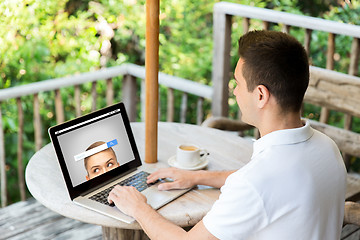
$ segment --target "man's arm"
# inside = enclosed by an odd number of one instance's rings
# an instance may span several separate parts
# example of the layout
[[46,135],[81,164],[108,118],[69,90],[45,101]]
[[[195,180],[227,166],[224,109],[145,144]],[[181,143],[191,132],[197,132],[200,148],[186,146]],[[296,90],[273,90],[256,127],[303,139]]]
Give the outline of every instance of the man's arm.
[[114,202],[119,209],[126,214],[134,217],[138,222],[146,233],[151,239],[162,240],[174,239],[175,240],[198,239],[203,239],[213,240],[218,239],[210,233],[205,227],[202,221],[201,221],[188,232],[167,220],[159,214],[146,203],[146,197],[140,193],[133,187],[124,187],[116,186],[110,193],[108,198],[109,202]]
[[161,169],[151,174],[148,178],[148,183],[152,183],[159,179],[165,178],[169,178],[173,180],[173,182],[169,182],[158,185],[159,190],[180,189],[188,188],[192,187],[196,185],[204,185],[213,187],[217,188],[221,188],[225,183],[227,177],[235,171],[190,171],[182,170],[175,168],[168,168],[164,169]]
[[[119,209],[126,214],[135,218],[149,237],[152,239],[175,239],[183,240],[186,239],[205,239],[214,240],[218,239],[210,233],[205,227],[202,221],[197,224],[188,232],[167,220],[159,214],[146,203],[146,197],[139,192],[133,187],[126,187],[116,186],[110,193],[108,199],[109,203],[114,202]],[[174,168],[169,168],[167,169],[161,169],[155,172],[148,177],[148,183],[152,183],[159,179],[166,178],[170,178],[174,181],[172,182],[163,183],[158,186],[160,190],[179,189],[188,188],[197,185],[205,185],[219,188],[223,186],[227,177],[235,171],[187,171]]]

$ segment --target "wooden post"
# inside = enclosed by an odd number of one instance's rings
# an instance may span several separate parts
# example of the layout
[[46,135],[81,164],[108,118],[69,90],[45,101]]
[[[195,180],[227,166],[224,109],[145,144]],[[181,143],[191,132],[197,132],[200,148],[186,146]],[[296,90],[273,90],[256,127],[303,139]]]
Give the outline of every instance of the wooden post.
[[113,82],[112,78],[110,78],[106,80],[107,89],[106,92],[107,105],[109,106],[113,104],[114,96]]
[[92,82],[91,92],[92,102],[91,111],[96,111],[97,107],[96,105],[97,93],[96,89],[97,87],[97,82],[95,81],[96,82]]
[[360,38],[354,38],[352,43],[350,60],[349,73],[351,75],[352,75],[356,76],[358,73],[358,67],[360,55]]
[[125,75],[123,81],[122,91],[123,95],[123,100],[129,119],[132,123],[136,121],[136,88],[137,90],[136,82],[136,78],[130,75]]
[[270,27],[270,23],[267,21],[263,21],[263,29],[265,30],[269,30]]
[[[358,38],[354,38],[352,43],[350,55],[350,62],[349,69],[348,71],[349,75],[353,75],[356,76],[358,72],[358,67],[360,51],[360,39]],[[352,131],[352,125],[353,119],[351,114],[346,114],[344,120],[344,129]],[[343,154],[343,158],[346,166],[348,170],[350,168],[351,160],[351,155],[347,154]]]
[[159,102],[158,107],[158,122],[160,120],[161,122],[161,98],[160,93],[159,91],[158,100],[158,104]]
[[64,110],[62,100],[60,89],[56,89],[58,90],[55,90],[55,101],[56,119],[58,124],[63,122],[65,121]]
[[[358,67],[360,51],[360,39],[354,37],[351,49],[349,71],[348,70],[349,75],[351,75],[356,76],[358,72]],[[344,127],[347,130],[351,130],[352,122],[352,117],[350,114],[346,114],[345,116]]]
[[5,141],[4,137],[2,120],[1,101],[0,103],[0,176],[1,182],[1,207],[5,207],[7,204],[7,183],[6,168],[5,153],[5,149],[4,145],[5,145],[4,141]]
[[145,98],[146,88],[145,81],[143,78],[141,81],[141,87],[140,85],[141,89],[140,97],[141,107],[141,121],[144,122],[145,122],[145,104],[146,106],[145,102]]
[[167,91],[167,122],[173,122],[174,118],[174,89],[170,88],[168,88]]
[[186,121],[187,106],[188,100],[188,95],[185,91],[182,95],[181,107],[180,120],[181,123],[185,123]]
[[35,150],[38,151],[41,149],[42,145],[42,133],[41,120],[40,111],[40,107],[39,100],[37,92],[35,95],[34,93],[34,103],[33,107],[34,111],[33,115],[34,123],[34,130],[35,146]]
[[16,101],[17,101],[18,113],[18,136],[17,157],[18,179],[19,189],[22,202],[23,200],[24,202],[26,198],[25,187],[24,173],[23,160],[23,146],[24,126],[24,114],[22,106],[21,98],[17,98]]
[[146,46],[145,71],[146,71],[145,80],[146,89],[145,108],[145,163],[157,163],[157,135],[158,113],[158,96],[159,92],[158,87],[159,53],[158,54],[159,46],[159,0],[146,0]]
[[214,90],[212,102],[212,114],[215,116],[221,116],[228,117],[228,105],[229,91],[228,87],[230,66],[231,35],[231,25],[232,19],[231,15],[227,15],[218,12],[214,12],[214,23],[213,30],[214,28],[213,37],[214,41],[213,50],[212,75],[213,88]]
[[285,33],[289,34],[290,32],[290,26],[285,24],[284,24],[282,28],[282,31]]
[[248,31],[249,33],[250,23],[250,18],[244,18],[243,21],[243,34],[247,33]]
[[304,46],[306,52],[309,58],[310,54],[310,48],[311,40],[312,30],[310,29],[305,29],[305,33]]
[[336,35],[332,33],[329,33],[328,39],[328,43],[327,56],[326,69],[334,70],[334,62],[335,44],[335,39]]
[[81,115],[81,92],[80,85],[75,85],[74,89],[75,89],[74,95],[75,103],[75,107],[76,117],[80,117]]
[[[327,60],[326,65],[326,69],[334,70],[334,62],[335,44],[335,37],[336,35],[332,33],[329,33],[328,40]],[[325,123],[327,123],[330,115],[330,110],[327,108],[324,107],[321,109],[320,122]]]
[[203,106],[204,98],[200,97],[199,96],[197,103],[197,125],[201,125],[201,124],[203,121]]

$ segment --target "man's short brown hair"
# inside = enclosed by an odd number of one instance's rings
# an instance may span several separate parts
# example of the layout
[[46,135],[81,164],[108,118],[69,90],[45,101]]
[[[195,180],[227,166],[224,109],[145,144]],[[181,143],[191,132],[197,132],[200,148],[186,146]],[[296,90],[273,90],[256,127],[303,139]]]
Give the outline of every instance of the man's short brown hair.
[[242,72],[247,84],[248,91],[252,92],[257,85],[264,85],[274,97],[283,111],[296,112],[300,110],[306,89],[309,83],[309,67],[307,55],[302,45],[293,37],[285,33],[273,31],[251,31],[241,37],[238,42],[239,46],[239,52],[240,58],[244,60]]

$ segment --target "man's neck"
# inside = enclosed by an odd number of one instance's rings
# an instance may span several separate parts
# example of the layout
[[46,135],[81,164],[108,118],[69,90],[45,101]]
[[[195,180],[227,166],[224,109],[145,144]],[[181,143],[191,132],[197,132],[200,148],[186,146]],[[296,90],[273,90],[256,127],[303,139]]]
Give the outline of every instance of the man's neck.
[[301,120],[300,113],[289,113],[285,115],[278,114],[274,115],[269,114],[268,116],[265,116],[261,119],[265,119],[263,121],[259,123],[259,126],[257,126],[260,132],[260,137],[265,136],[265,135],[275,131],[289,129],[302,127],[303,125],[302,121]]

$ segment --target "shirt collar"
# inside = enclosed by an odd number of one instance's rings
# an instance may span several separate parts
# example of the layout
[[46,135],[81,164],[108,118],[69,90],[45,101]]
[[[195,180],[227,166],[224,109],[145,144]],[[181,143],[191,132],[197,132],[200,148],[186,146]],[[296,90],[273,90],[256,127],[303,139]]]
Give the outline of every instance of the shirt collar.
[[312,128],[310,126],[309,122],[305,120],[303,120],[304,126],[299,128],[287,129],[275,131],[268,134],[255,141],[253,147],[253,157],[258,154],[265,150],[267,148],[271,146],[280,145],[287,145],[294,144],[306,141],[312,136],[314,132]]

